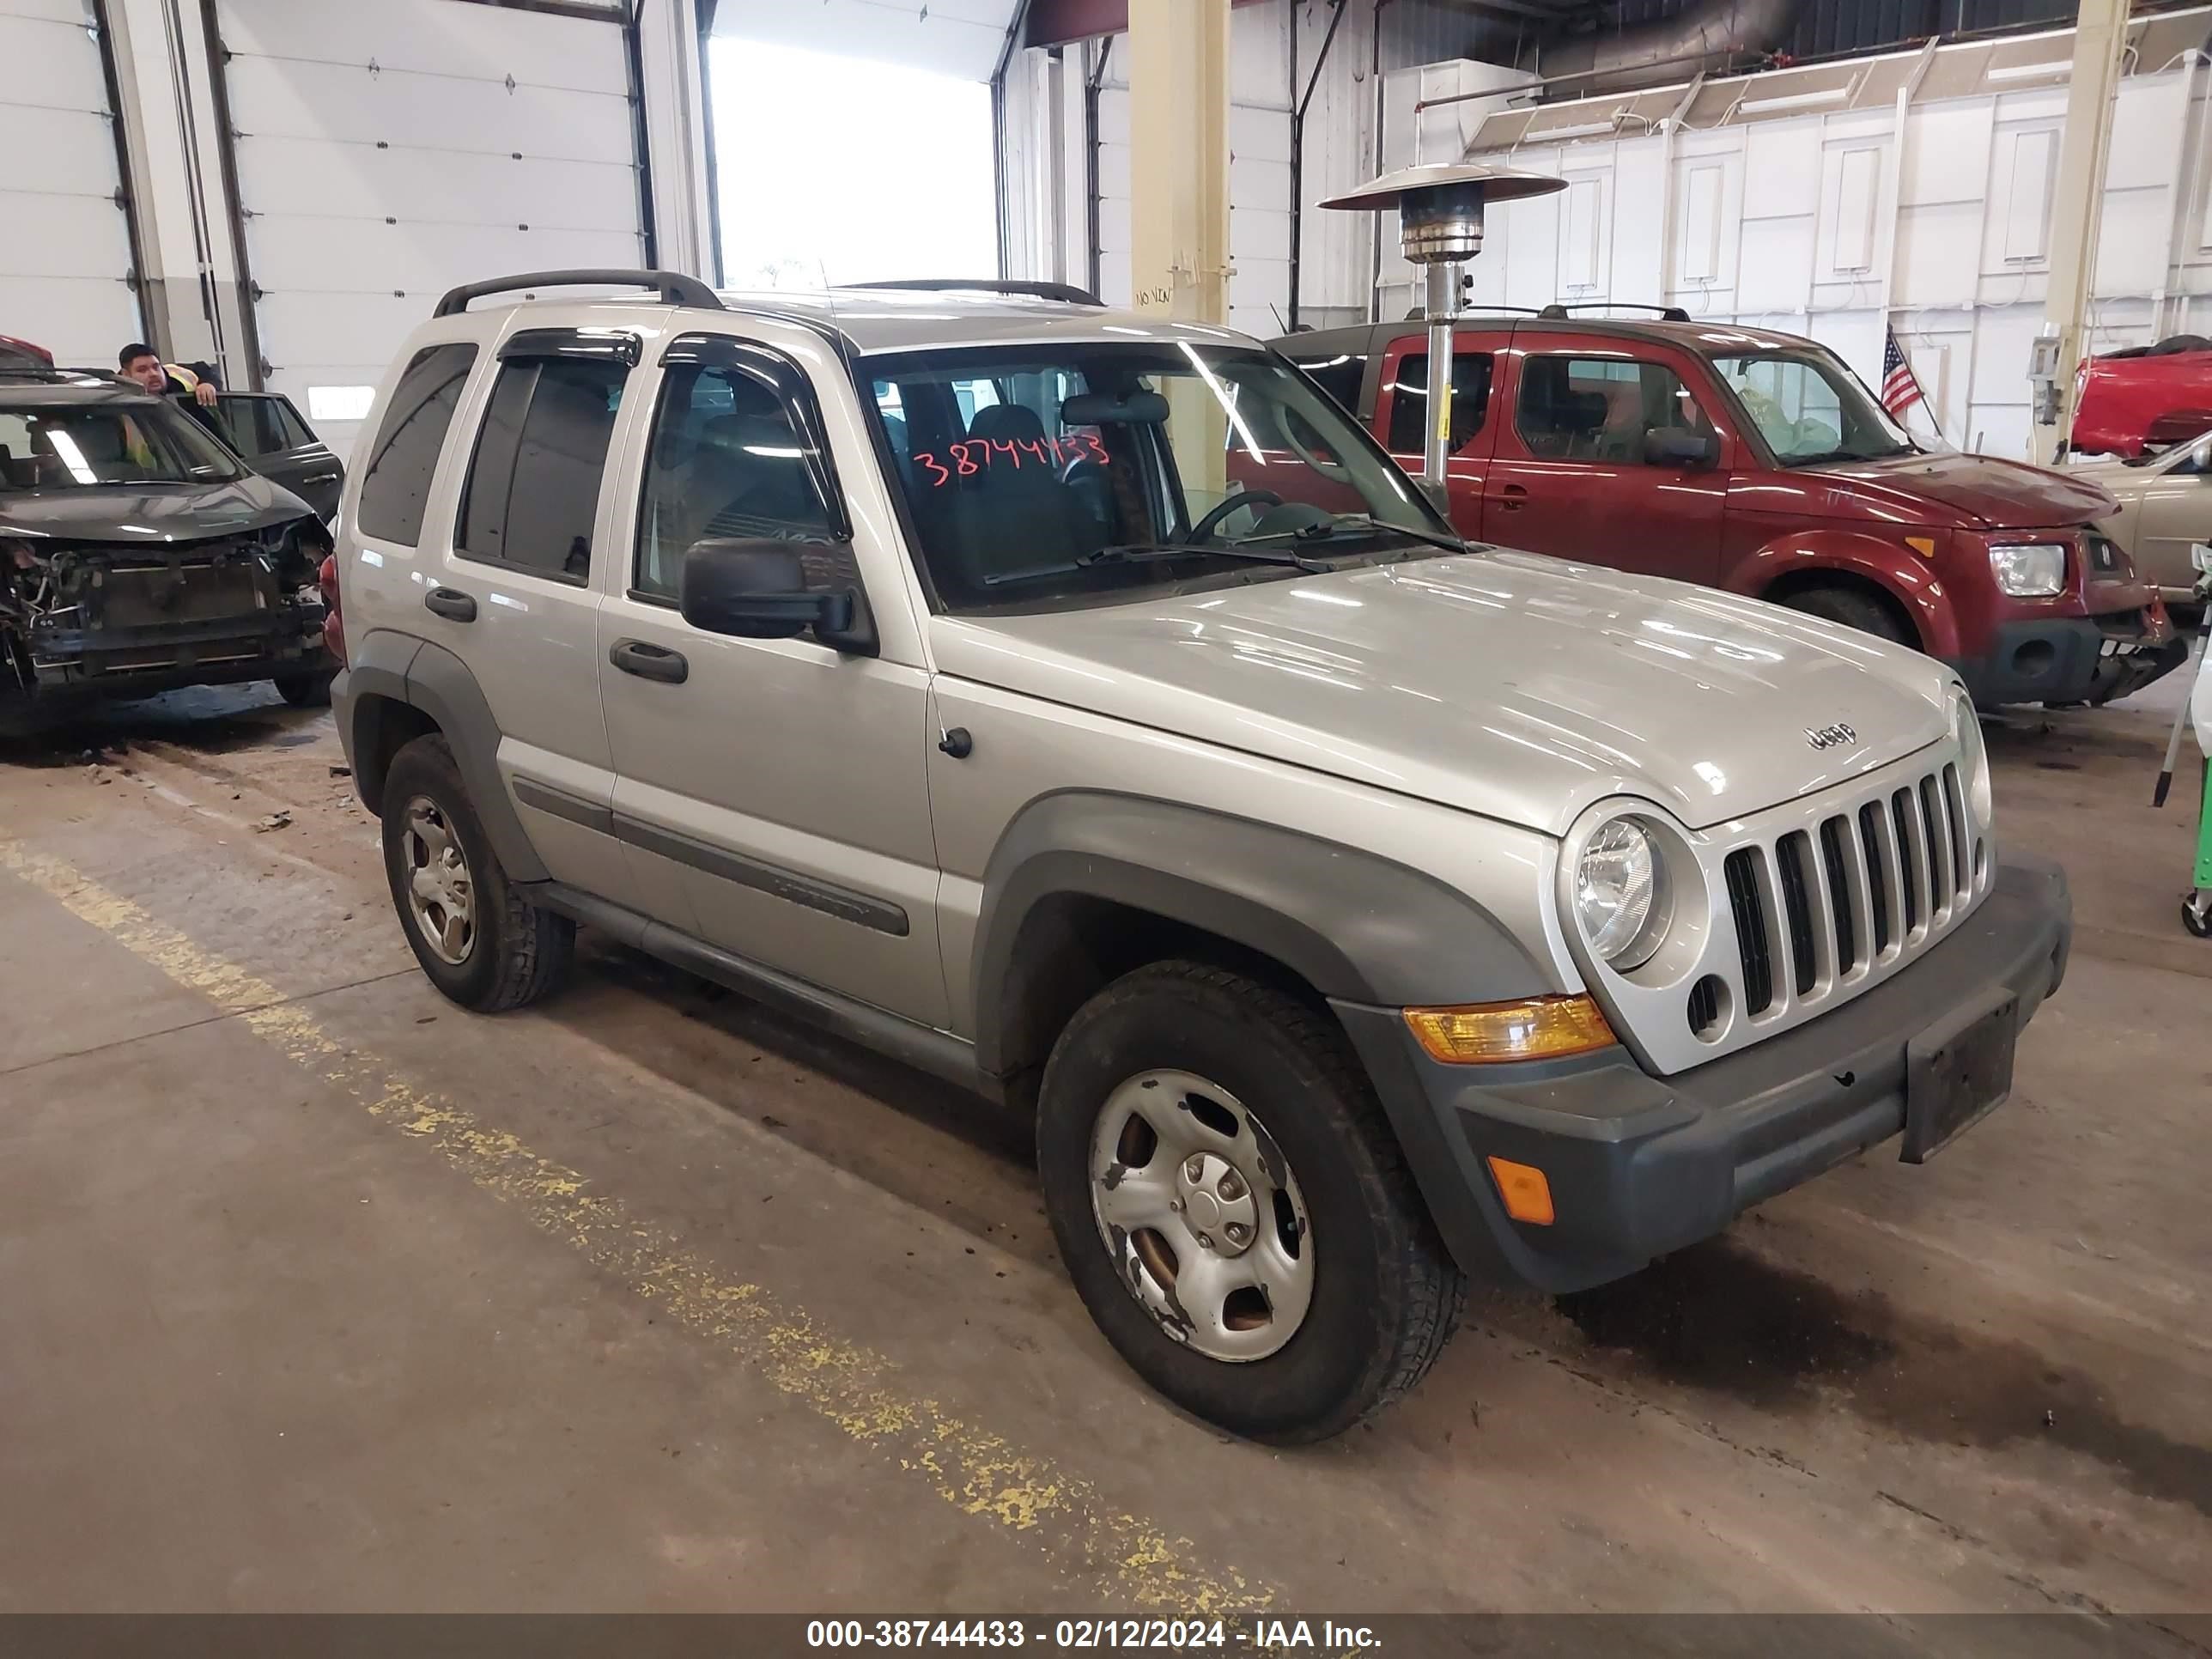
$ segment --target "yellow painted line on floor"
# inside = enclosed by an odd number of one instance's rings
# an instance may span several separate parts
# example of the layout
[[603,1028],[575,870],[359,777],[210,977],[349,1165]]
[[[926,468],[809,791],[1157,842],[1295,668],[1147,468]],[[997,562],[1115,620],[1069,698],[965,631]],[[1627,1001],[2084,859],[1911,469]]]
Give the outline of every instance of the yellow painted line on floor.
[[308,1010],[248,970],[207,950],[62,860],[0,838],[0,867],[41,890],[355,1100],[374,1118],[431,1147],[478,1187],[524,1209],[540,1229],[566,1243],[696,1334],[722,1344],[784,1392],[928,1486],[957,1510],[1031,1541],[1073,1585],[1110,1596],[1102,1613],[1119,1607],[1212,1616],[1262,1610],[1274,1602],[1274,1590],[1236,1571],[1198,1563],[1191,1542],[1105,1503],[1091,1483],[900,1387],[894,1365],[882,1356],[842,1340],[758,1285],[732,1282],[665,1231],[633,1218],[616,1199],[591,1194],[585,1175],[538,1155],[510,1133],[486,1126],[459,1104],[414,1085],[331,1036]]

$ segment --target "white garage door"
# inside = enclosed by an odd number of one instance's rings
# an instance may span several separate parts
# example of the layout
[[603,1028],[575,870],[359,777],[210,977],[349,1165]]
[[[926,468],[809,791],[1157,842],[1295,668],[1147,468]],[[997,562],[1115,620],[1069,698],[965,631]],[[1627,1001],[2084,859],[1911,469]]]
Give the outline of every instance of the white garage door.
[[141,317],[129,279],[131,261],[128,225],[118,199],[118,162],[106,79],[89,0],[0,0],[0,65],[16,66],[0,74],[0,331],[45,345],[61,363],[112,368],[119,346],[139,337]]
[[624,32],[616,23],[451,0],[219,0],[215,12],[228,58],[225,76],[258,343],[270,388],[289,393],[333,448],[349,450],[374,386],[407,334],[452,286],[536,269],[637,266],[646,263]]

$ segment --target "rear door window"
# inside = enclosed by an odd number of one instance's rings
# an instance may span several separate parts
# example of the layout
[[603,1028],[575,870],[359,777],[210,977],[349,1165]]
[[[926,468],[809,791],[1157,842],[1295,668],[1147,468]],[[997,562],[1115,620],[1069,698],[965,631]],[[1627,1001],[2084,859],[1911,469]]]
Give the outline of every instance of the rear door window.
[[[1394,454],[1425,454],[1430,410],[1429,358],[1425,350],[1401,357],[1391,383],[1388,444]],[[1492,353],[1455,350],[1452,364],[1451,449],[1455,452],[1482,433],[1493,381],[1494,360]]]
[[258,458],[281,452],[287,447],[279,422],[274,418],[270,400],[263,398],[226,394],[218,401],[216,418],[226,441],[242,456]]
[[356,511],[361,532],[374,538],[413,547],[419,541],[428,495],[436,465],[477,349],[474,343],[453,343],[426,348],[411,359],[394,392],[371,450]]
[[454,550],[469,560],[505,565],[580,586],[590,577],[592,538],[605,460],[629,372],[628,364],[607,357],[520,357],[502,362],[477,440],[463,496]]

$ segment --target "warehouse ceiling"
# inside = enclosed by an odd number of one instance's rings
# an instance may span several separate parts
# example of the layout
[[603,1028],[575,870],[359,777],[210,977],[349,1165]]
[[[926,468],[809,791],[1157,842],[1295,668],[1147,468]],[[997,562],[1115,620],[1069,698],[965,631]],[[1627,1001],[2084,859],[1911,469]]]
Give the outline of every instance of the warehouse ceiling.
[[[2072,23],[2077,0],[1390,0],[1394,8],[1414,4],[1430,20],[1421,33],[1443,49],[1431,54],[1516,64],[1541,75],[1583,74],[1595,63],[1668,57],[1668,65],[1608,76],[1604,84],[1619,87],[1680,80],[1700,67],[1711,71],[1890,51],[1939,34],[1951,39]],[[1725,44],[1732,49],[1692,64],[1680,56],[1684,44]],[[2136,15],[2172,8],[2136,0]]]
[[[1778,49],[1795,57],[1878,51],[1929,36],[2070,22],[2075,14],[2075,0],[1802,0]],[[1489,21],[1492,34],[1520,35],[1531,43],[1553,29],[1571,33],[1616,33],[1670,21],[1693,9],[1711,9],[1710,0],[1448,0],[1458,9]]]

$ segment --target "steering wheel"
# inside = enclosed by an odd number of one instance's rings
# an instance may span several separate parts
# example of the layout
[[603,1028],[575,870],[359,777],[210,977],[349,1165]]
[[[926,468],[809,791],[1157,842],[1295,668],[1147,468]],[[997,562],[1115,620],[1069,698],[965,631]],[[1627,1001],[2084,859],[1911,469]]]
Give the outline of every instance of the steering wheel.
[[1191,529],[1184,541],[1186,545],[1198,545],[1209,539],[1219,525],[1237,510],[1256,504],[1276,507],[1283,505],[1283,498],[1271,490],[1263,489],[1241,489],[1229,496],[1204,515]]

